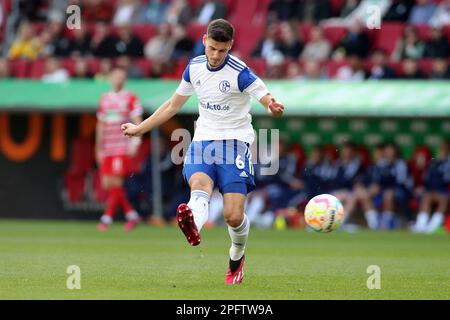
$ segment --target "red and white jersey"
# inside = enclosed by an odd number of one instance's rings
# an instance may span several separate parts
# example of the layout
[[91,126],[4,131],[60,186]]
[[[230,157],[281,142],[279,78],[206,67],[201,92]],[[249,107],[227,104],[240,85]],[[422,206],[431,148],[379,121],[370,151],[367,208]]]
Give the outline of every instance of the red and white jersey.
[[103,138],[101,144],[102,156],[108,156],[125,155],[129,154],[130,146],[130,139],[122,134],[121,124],[131,121],[132,118],[139,116],[143,114],[143,109],[138,99],[134,93],[124,90],[117,92],[111,91],[102,95],[97,114],[97,119],[103,122]]

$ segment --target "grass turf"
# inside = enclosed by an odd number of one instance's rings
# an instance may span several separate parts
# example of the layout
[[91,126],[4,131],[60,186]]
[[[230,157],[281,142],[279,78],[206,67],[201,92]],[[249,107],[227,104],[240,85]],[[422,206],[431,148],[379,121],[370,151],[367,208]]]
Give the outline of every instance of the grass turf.
[[[158,228],[142,226],[130,233],[125,233],[118,222],[106,233],[97,233],[94,222],[77,222],[0,220],[0,299],[450,299],[450,235],[416,235],[405,232],[374,232],[317,234],[298,230],[277,231],[252,229],[246,253],[247,257],[244,283],[239,286],[225,286],[223,283],[228,261],[229,238],[225,227],[202,231],[202,244],[198,247],[190,247],[178,229],[174,227]],[[66,288],[66,281],[69,276],[66,272],[68,265],[78,265],[81,270],[81,290],[70,290]],[[365,284],[369,276],[366,269],[370,265],[378,265],[381,269],[381,290],[369,290]]]

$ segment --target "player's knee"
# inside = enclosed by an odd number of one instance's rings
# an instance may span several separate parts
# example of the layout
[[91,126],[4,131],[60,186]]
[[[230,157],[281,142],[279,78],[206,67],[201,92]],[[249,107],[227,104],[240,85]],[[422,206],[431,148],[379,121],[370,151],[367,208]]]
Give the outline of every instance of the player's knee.
[[244,215],[242,214],[244,213],[239,210],[227,209],[229,210],[224,210],[224,214],[225,222],[230,226],[234,228],[235,228],[241,225],[243,221]]

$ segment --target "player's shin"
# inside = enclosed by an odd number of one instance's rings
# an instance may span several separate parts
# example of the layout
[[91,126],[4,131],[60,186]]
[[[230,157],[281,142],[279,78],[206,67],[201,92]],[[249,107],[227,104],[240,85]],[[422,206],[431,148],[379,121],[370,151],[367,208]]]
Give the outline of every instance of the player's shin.
[[190,200],[187,204],[192,211],[194,219],[195,224],[199,232],[208,219],[208,215],[209,207],[210,196],[207,192],[200,190],[192,190]]
[[249,233],[250,227],[250,221],[244,213],[244,219],[240,226],[234,228],[228,225],[228,231],[232,242],[229,253],[230,253],[230,259],[234,261],[240,260],[243,257]]

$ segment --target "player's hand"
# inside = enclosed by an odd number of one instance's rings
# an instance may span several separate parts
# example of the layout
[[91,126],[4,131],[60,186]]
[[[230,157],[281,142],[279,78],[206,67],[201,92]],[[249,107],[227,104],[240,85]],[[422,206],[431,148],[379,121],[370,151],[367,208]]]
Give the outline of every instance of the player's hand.
[[138,131],[138,126],[131,123],[125,123],[127,124],[122,124],[121,127],[122,130],[124,135],[130,137],[137,137],[142,135],[142,134],[139,129]]
[[281,103],[277,102],[276,102],[274,98],[272,98],[270,103],[268,107],[269,111],[273,116],[277,117],[281,117],[283,113],[284,109],[284,107]]

